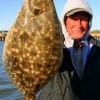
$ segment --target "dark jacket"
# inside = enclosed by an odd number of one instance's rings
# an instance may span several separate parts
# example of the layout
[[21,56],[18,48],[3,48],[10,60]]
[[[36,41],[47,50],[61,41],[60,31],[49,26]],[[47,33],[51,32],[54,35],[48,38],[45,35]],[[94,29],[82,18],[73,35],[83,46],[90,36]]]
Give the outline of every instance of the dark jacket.
[[89,41],[93,43],[94,45],[91,50],[89,55],[88,56],[84,72],[83,78],[81,81],[80,79],[77,75],[77,74],[72,64],[70,56],[70,52],[65,48],[64,49],[64,57],[63,62],[60,68],[58,73],[55,75],[53,79],[49,81],[47,85],[44,86],[39,95],[37,100],[100,100],[100,45],[99,47],[100,42],[98,42],[93,38],[91,36],[91,39]]
[[[78,90],[77,88],[74,90],[78,92],[75,92],[79,95],[80,99],[81,100],[100,100],[100,44],[99,40],[98,42],[94,39],[91,37],[90,39],[90,43],[91,41],[94,45],[91,50],[89,55],[88,56],[84,72],[84,76],[82,80],[79,80],[78,77],[73,76],[72,83],[71,81],[73,88],[79,86]],[[78,81],[78,85],[77,83]]]

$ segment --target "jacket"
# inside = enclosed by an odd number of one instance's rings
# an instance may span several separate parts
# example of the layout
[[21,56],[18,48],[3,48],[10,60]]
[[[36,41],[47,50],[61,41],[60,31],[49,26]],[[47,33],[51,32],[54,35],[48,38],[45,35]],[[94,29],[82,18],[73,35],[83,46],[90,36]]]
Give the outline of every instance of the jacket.
[[37,100],[78,100],[75,94],[73,93],[71,85],[71,78],[69,74],[69,71],[72,65],[70,61],[69,54],[68,50],[67,50],[65,47],[63,51],[64,55],[64,56],[62,64],[59,70],[51,80],[42,88],[37,98]]

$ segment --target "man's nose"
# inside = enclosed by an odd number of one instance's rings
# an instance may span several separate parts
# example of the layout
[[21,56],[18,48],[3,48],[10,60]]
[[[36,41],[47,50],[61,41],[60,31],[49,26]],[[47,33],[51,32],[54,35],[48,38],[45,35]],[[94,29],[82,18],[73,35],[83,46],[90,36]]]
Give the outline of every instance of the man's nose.
[[77,19],[77,24],[81,25],[81,19]]

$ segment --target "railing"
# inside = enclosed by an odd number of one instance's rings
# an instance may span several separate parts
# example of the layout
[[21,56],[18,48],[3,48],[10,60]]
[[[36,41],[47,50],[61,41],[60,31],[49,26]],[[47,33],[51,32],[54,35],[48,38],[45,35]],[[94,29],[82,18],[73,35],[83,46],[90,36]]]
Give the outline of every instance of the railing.
[[5,37],[1,37],[0,35],[0,41],[4,41],[5,39]]

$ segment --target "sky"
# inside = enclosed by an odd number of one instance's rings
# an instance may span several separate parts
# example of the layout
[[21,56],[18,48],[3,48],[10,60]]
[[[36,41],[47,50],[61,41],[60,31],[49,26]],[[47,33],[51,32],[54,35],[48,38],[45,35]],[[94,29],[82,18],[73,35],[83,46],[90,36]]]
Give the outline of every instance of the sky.
[[[18,12],[20,9],[22,5],[24,0],[0,0],[0,30],[9,30],[12,25],[16,19],[16,17],[18,13]],[[99,12],[100,8],[100,0],[87,0],[91,7],[93,11],[93,15],[94,13],[93,18],[92,26],[91,30],[100,30],[100,10]],[[58,17],[60,16],[61,12],[62,11],[65,4],[67,0],[54,0],[55,7],[57,12]]]

